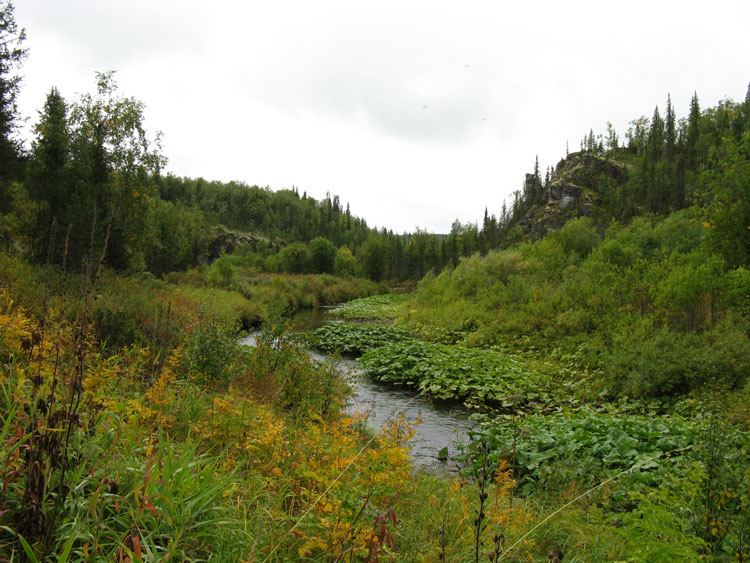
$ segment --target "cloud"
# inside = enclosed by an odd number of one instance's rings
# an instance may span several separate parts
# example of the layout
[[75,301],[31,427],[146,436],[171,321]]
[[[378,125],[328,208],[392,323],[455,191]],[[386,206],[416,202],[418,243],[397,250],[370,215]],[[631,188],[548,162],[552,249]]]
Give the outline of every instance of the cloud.
[[[421,11],[396,9],[387,1],[380,10],[358,9],[337,5],[337,12],[327,11],[325,2],[319,11],[304,11],[302,15],[291,14],[284,18],[274,9],[254,14],[275,32],[271,35],[258,28],[246,29],[246,22],[240,19],[230,27],[220,49],[224,52],[243,52],[233,70],[239,87],[250,95],[291,114],[320,113],[342,120],[358,120],[386,134],[424,142],[465,143],[489,120],[502,129],[509,129],[516,122],[512,106],[517,81],[515,70],[506,57],[460,40],[458,28],[447,25],[431,25],[418,17]],[[493,73],[504,66],[508,71],[499,81]]]
[[370,63],[340,68],[328,66],[322,60],[320,64],[310,67],[302,74],[280,76],[277,81],[267,82],[262,90],[252,93],[285,111],[295,113],[324,113],[343,120],[361,120],[374,128],[391,135],[415,140],[454,143],[464,141],[471,137],[486,116],[494,114],[488,90],[460,77],[451,80],[445,72],[397,73],[389,72],[381,65]]
[[183,3],[175,0],[115,2],[95,0],[23,2],[18,9],[19,21],[28,27],[29,41],[32,46],[43,36],[53,36],[69,48],[74,48],[96,69],[119,68],[140,58],[151,57],[178,50],[185,53],[201,51],[205,29],[189,10],[182,9]]
[[744,97],[748,78],[750,6],[745,0],[717,0],[708,10],[703,3],[641,0],[609,5],[593,0],[505,3],[477,0],[460,3],[437,0],[318,1],[154,0],[16,0],[17,21],[28,28],[30,52],[19,106],[26,115],[35,116],[50,86],[56,84],[67,97],[94,88],[93,71],[117,68],[122,92],[145,102],[148,128],[163,130],[171,170],[178,174],[240,180],[278,188],[295,185],[317,197],[334,192],[371,223],[401,231],[419,226],[446,233],[454,219],[479,220],[485,207],[497,211],[539,156],[541,166],[552,165],[591,128],[598,133],[610,120],[622,135],[631,119],[650,112],[671,93],[678,115],[684,115],[694,89],[705,108],[724,97]]

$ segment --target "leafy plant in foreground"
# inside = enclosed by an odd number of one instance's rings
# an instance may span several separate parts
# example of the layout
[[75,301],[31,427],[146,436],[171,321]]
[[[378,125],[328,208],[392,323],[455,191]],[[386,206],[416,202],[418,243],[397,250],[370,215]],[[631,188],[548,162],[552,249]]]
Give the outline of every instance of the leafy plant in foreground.
[[[491,420],[486,416],[477,433],[485,437],[495,455],[501,458],[512,459],[521,492],[528,494],[538,489],[557,490],[575,481],[583,486],[594,485],[607,476],[639,464],[635,479],[644,484],[653,484],[656,480],[653,471],[678,454],[685,451],[698,440],[698,425],[676,417],[615,416],[582,411],[572,416],[549,416],[531,415],[522,420],[516,428],[504,421]],[[477,457],[469,447],[467,461]]]

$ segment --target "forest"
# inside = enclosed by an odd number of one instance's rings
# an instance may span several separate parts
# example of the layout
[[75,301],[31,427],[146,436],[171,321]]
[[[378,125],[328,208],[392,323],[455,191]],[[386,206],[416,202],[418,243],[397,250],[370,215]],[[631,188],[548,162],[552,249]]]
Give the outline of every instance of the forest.
[[[115,71],[96,73],[91,92],[72,96],[52,86],[34,121],[31,144],[23,143],[18,102],[23,64],[30,48],[11,1],[0,4],[0,561],[642,561],[746,561],[750,556],[750,97],[702,108],[696,93],[682,118],[670,102],[634,119],[625,133],[588,131],[576,149],[542,172],[538,161],[500,210],[485,209],[482,224],[455,220],[449,233],[404,232],[371,227],[335,194],[318,201],[296,186],[281,189],[168,175],[160,136],[147,130],[144,103],[119,91]],[[352,406],[363,391],[394,400],[378,425]],[[424,433],[443,420],[459,440],[425,452]],[[404,414],[418,401],[425,417]]]

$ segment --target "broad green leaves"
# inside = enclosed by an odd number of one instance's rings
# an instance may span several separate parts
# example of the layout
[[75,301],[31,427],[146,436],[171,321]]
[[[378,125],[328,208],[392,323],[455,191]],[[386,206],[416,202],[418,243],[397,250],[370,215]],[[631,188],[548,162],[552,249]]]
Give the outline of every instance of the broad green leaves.
[[526,493],[541,487],[554,487],[573,481],[592,486],[607,476],[635,466],[636,481],[646,484],[653,483],[654,476],[645,474],[686,453],[698,438],[698,424],[675,417],[651,417],[631,415],[610,415],[581,411],[571,416],[529,416],[515,424],[511,421],[484,419],[478,432],[486,439],[497,456],[513,460],[514,475]]
[[542,404],[551,403],[552,399],[549,376],[526,369],[523,364],[499,352],[415,341],[396,342],[367,351],[360,360],[368,375],[380,382],[396,385],[404,385],[417,387],[435,397],[446,400],[463,400],[475,404],[489,404],[508,411],[514,411],[525,408],[529,403]]
[[359,356],[367,350],[391,343],[413,339],[412,335],[404,330],[393,327],[375,324],[337,323],[329,323],[313,331],[304,334],[303,337],[307,344],[323,352],[340,354],[348,356]]

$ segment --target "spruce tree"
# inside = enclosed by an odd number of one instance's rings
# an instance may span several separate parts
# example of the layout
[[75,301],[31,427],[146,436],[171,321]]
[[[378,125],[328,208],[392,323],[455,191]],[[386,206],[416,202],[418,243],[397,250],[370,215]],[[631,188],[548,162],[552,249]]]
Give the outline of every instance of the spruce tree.
[[658,213],[665,212],[668,199],[664,183],[663,164],[662,160],[664,149],[664,122],[661,117],[657,106],[654,111],[646,145],[645,154],[642,160],[641,173],[641,189],[650,211]]
[[40,203],[37,216],[35,250],[39,257],[46,252],[53,223],[61,229],[67,229],[69,222],[67,208],[75,204],[68,176],[68,168],[70,157],[70,135],[67,118],[67,109],[64,99],[56,88],[52,88],[47,97],[39,122],[35,128],[36,137],[33,143],[29,174],[29,186],[31,195]]
[[536,203],[542,200],[543,192],[543,186],[540,171],[538,155],[535,158],[534,172],[533,175],[534,187],[533,185],[532,203]]
[[478,234],[478,240],[479,250],[482,255],[486,254],[489,249],[490,230],[489,215],[487,206],[485,206],[484,214],[483,218],[482,227]]
[[697,95],[695,92],[691,100],[686,139],[686,163],[688,170],[693,171],[697,164],[697,149],[699,138],[699,128],[700,108]]
[[665,135],[665,131],[664,122],[660,115],[658,106],[656,106],[651,123],[646,151],[647,153],[647,157],[653,162],[659,161],[663,155]]
[[608,151],[613,151],[619,149],[619,141],[617,133],[613,126],[611,122],[607,122],[607,128],[606,147]]
[[668,163],[672,163],[675,159],[676,143],[676,127],[674,110],[671,101],[671,96],[668,94],[665,122],[665,130],[664,139],[665,143],[664,152],[664,156]]
[[17,71],[28,50],[23,47],[26,36],[25,30],[17,25],[14,15],[14,5],[10,2],[2,2],[0,6],[0,183],[12,178],[17,172],[21,146],[15,134],[18,126],[18,116],[17,99],[21,78]]
[[664,146],[663,187],[663,192],[662,211],[665,212],[671,207],[676,209],[679,205],[676,200],[680,199],[677,193],[678,191],[676,173],[677,139],[675,115],[671,100],[671,96],[668,93],[665,121]]

